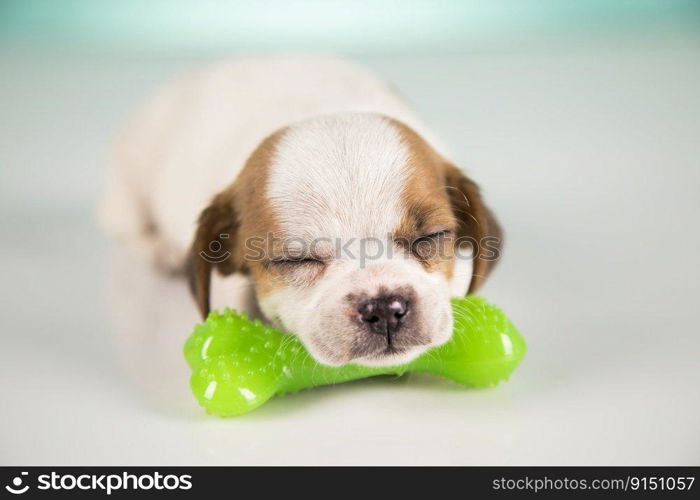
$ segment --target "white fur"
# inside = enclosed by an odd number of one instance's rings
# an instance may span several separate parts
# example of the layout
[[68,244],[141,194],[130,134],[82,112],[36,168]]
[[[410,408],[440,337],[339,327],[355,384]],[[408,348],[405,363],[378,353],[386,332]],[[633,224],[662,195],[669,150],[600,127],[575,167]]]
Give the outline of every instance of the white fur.
[[[444,149],[404,102],[386,85],[371,74],[345,61],[318,57],[248,58],[222,63],[178,79],[160,90],[133,118],[116,146],[108,187],[100,207],[101,220],[109,230],[136,251],[172,270],[182,265],[194,233],[197,216],[214,195],[235,180],[249,155],[267,135],[290,125],[275,154],[267,193],[285,230],[292,235],[310,238],[384,237],[397,226],[401,211],[401,193],[406,181],[407,151],[392,123],[377,116],[356,113],[374,113],[389,116],[409,125],[444,155]],[[450,336],[449,294],[463,295],[470,282],[463,263],[458,266],[456,281],[450,285],[442,275],[426,273],[416,262],[386,256],[365,266],[347,257],[333,262],[319,285],[303,290],[288,288],[269,296],[261,305],[270,319],[282,318],[286,329],[298,332],[316,357],[331,364],[348,361],[324,354],[320,347],[332,347],[338,340],[327,336],[348,326],[332,310],[349,291],[372,291],[380,286],[411,285],[424,303],[422,322],[433,330],[431,345],[442,343]],[[216,278],[212,300],[214,306],[225,304],[245,310],[252,306],[250,290],[240,293],[247,285],[240,276],[225,280]],[[420,348],[390,362],[405,361],[425,348]]]
[[271,167],[267,192],[283,232],[306,239],[327,238],[367,237],[384,238],[400,224],[402,208],[402,195],[408,175],[409,152],[398,131],[388,120],[376,115],[358,114],[334,114],[311,118],[290,127],[282,137],[277,147]]
[[473,257],[471,249],[467,250],[460,248],[455,248],[455,257],[452,277],[449,284],[451,297],[463,297],[466,295],[470,285],[473,271]]

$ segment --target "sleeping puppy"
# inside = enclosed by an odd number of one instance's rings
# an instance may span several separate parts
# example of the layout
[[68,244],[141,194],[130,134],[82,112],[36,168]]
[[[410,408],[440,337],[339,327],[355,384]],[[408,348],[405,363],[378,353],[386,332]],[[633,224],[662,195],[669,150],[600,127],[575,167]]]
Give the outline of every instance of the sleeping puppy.
[[372,366],[404,363],[450,338],[452,321],[450,298],[478,290],[500,253],[501,233],[497,222],[481,198],[478,187],[455,167],[427,128],[389,87],[361,68],[337,59],[283,57],[238,60],[219,64],[171,83],[154,96],[133,119],[117,144],[110,182],[101,206],[102,220],[111,231],[163,269],[187,274],[199,312],[205,317],[213,303],[255,312],[285,331],[294,332],[319,362],[338,366],[349,362]]

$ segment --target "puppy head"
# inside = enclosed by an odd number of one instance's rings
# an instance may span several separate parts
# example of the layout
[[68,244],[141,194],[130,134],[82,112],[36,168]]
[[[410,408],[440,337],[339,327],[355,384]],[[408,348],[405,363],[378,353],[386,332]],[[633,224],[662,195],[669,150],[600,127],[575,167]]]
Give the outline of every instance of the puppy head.
[[[202,213],[191,253],[191,284],[201,312],[206,315],[209,308],[209,279],[214,268],[224,275],[239,271],[251,275],[262,312],[277,326],[298,335],[311,354],[320,362],[336,366],[349,362],[371,366],[406,363],[431,347],[450,339],[452,320],[449,297],[475,291],[483,281],[498,254],[501,230],[483,203],[476,186],[442,158],[425,141],[407,126],[386,117],[370,114],[338,114],[313,118],[285,128],[265,140],[251,156],[236,182],[222,191]],[[205,258],[214,246],[222,259]]]

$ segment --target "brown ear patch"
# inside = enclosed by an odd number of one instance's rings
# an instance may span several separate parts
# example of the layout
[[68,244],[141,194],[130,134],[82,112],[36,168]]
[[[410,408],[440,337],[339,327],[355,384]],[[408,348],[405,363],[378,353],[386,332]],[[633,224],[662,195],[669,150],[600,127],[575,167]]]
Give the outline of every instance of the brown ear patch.
[[239,220],[235,212],[232,198],[233,190],[229,188],[215,197],[213,201],[200,215],[196,232],[189,255],[187,266],[190,288],[202,316],[206,317],[210,308],[210,289],[211,273],[215,268],[223,275],[228,275],[241,269],[241,263],[236,260],[234,253],[238,236]]
[[473,273],[468,292],[470,294],[475,293],[481,286],[495,265],[500,254],[503,240],[502,230],[494,215],[485,204],[477,185],[469,179],[455,166],[446,162],[444,167],[445,171],[445,186],[455,215],[458,221],[458,239],[463,239],[472,244],[473,258]]
[[[454,230],[455,220],[450,208],[449,199],[446,194],[442,177],[442,158],[415,131],[395,119],[387,118],[399,132],[402,141],[409,151],[408,166],[408,175],[402,198],[404,208],[400,224],[394,231],[394,239],[413,254],[428,272],[442,273],[448,279],[452,278],[454,267],[451,242],[444,238],[433,241],[421,241],[421,237],[442,230]],[[427,256],[422,252],[414,251],[417,245],[426,249]]]
[[210,308],[210,296],[211,274],[214,270],[225,276],[237,272],[253,275],[258,283],[258,293],[262,287],[260,281],[264,281],[265,275],[261,271],[264,267],[263,259],[256,258],[255,253],[249,255],[249,245],[253,241],[262,241],[276,232],[277,224],[266,196],[265,189],[269,167],[277,142],[286,129],[282,129],[264,140],[251,155],[235,181],[214,197],[209,206],[203,210],[200,216],[188,259],[187,268],[191,290],[202,316],[206,317]]
[[[419,236],[421,232],[429,231],[431,227],[449,227],[453,230],[455,245],[471,244],[474,253],[473,270],[468,293],[474,293],[481,286],[496,262],[502,243],[502,232],[499,224],[484,202],[477,185],[469,179],[456,167],[438,153],[414,131],[403,123],[390,119],[398,130],[411,153],[409,166],[411,174],[405,193],[406,214],[398,232],[407,235]],[[443,260],[435,264],[431,269],[439,270],[451,278],[455,259]]]

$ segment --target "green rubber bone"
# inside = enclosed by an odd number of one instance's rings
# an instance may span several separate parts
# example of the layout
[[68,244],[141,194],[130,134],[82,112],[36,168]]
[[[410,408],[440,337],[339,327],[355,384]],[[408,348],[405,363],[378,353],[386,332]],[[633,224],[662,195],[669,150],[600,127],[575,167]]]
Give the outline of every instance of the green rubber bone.
[[226,309],[224,313],[211,312],[205,323],[197,325],[185,345],[184,352],[187,361],[193,372],[190,383],[194,395],[207,412],[221,416],[239,415],[255,409],[272,397],[306,388],[389,374],[401,375],[407,372],[425,372],[446,377],[468,387],[489,387],[507,379],[523,357],[526,349],[524,340],[502,311],[479,297],[468,297],[463,299],[453,299],[454,325],[453,337],[445,344],[431,349],[407,364],[387,367],[367,367],[351,364],[335,367],[319,364],[309,355],[301,342],[294,335],[286,335],[257,321],[250,321],[247,316]]

